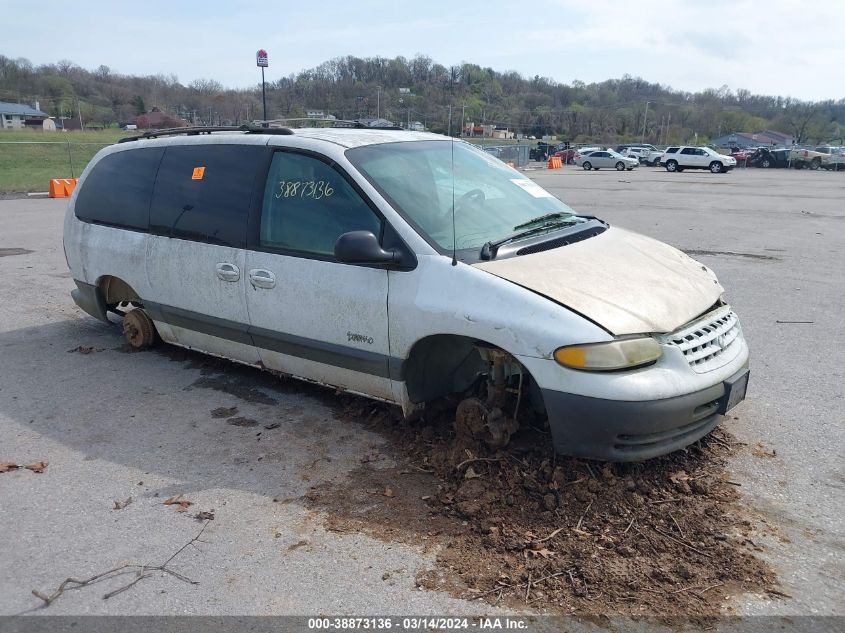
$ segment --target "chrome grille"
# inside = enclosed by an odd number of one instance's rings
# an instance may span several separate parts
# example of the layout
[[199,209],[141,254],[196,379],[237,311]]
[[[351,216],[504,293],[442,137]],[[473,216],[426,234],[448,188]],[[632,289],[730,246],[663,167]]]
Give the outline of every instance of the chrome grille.
[[727,352],[736,351],[740,330],[738,317],[729,307],[725,306],[707,314],[699,320],[672,333],[665,336],[664,343],[678,347],[693,370],[702,373],[720,367],[730,361],[736,355]]

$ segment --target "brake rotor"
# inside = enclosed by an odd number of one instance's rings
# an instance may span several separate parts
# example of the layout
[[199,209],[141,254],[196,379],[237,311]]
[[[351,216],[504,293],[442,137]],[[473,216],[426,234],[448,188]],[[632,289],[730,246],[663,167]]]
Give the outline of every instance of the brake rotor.
[[149,348],[155,341],[155,330],[153,322],[145,312],[141,309],[133,309],[126,313],[123,320],[123,331],[126,338],[132,348],[136,350],[141,350]]

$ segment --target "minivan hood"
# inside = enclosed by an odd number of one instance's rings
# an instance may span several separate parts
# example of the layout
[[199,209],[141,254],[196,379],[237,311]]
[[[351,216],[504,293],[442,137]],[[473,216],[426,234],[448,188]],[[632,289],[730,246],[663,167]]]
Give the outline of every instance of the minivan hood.
[[612,227],[597,236],[565,246],[533,254],[473,264],[478,268],[531,290],[564,305],[594,321],[615,335],[670,332],[690,321],[716,303],[724,290],[712,271],[680,251],[659,241],[620,228]]

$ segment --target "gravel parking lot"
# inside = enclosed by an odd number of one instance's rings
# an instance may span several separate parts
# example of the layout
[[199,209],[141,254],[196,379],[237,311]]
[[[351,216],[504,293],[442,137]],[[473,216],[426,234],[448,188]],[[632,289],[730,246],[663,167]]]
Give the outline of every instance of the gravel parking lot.
[[[160,572],[106,601],[102,596],[132,579],[115,579],[63,595],[48,608],[52,614],[172,614],[465,613],[505,612],[479,600],[471,602],[416,586],[417,573],[433,566],[437,547],[331,530],[331,509],[314,509],[302,499],[313,486],[344,480],[363,458],[390,466],[389,438],[338,417],[333,393],[171,349],[128,354],[118,326],[109,327],[85,315],[70,301],[71,282],[61,248],[63,200],[0,200],[0,462],[49,463],[41,474],[23,468],[0,474],[0,614],[31,613],[44,605],[30,590],[51,591],[66,577],[87,577],[125,563],[160,565],[206,526],[200,540],[181,553],[172,567],[199,585]],[[750,169],[719,175],[702,172],[671,174],[659,169],[587,172],[568,166],[562,170],[537,169],[526,173],[579,211],[668,242],[715,269],[741,319],[752,350],[752,373],[747,400],[724,425],[741,443],[729,455],[729,471],[747,509],[770,529],[753,545],[779,576],[783,595],[733,595],[728,608],[739,614],[844,615],[845,493],[843,462],[845,331],[841,321],[845,303],[845,173]],[[214,512],[212,521],[193,518],[200,512]],[[181,499],[192,503],[179,513]]]

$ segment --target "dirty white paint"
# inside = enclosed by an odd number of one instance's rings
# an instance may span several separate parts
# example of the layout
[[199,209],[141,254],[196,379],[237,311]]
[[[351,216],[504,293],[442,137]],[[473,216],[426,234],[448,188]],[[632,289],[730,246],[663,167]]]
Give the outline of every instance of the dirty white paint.
[[[708,377],[698,375],[669,351],[650,369],[604,375],[566,370],[551,359],[555,348],[566,345],[610,341],[614,335],[670,332],[704,312],[724,291],[710,271],[680,252],[660,242],[616,228],[582,242],[532,255],[472,265],[453,262],[433,249],[347,161],[344,149],[368,143],[448,139],[435,135],[373,130],[297,130],[293,136],[229,135],[174,137],[130,143],[105,149],[88,166],[76,191],[84,186],[85,177],[99,159],[112,152],[157,145],[219,143],[247,143],[300,148],[323,153],[349,174],[417,256],[418,266],[412,271],[396,271],[214,246],[82,223],[75,218],[71,199],[65,222],[65,240],[72,277],[93,285],[106,273],[120,277],[147,300],[249,327],[383,356],[406,360],[417,342],[431,335],[456,335],[486,342],[516,355],[542,388],[623,400],[642,400],[688,393],[723,379],[726,369]],[[165,339],[171,342],[377,398],[399,403],[408,412],[412,410],[405,384],[382,376],[282,352],[232,342],[181,328],[158,325]],[[225,261],[241,271],[237,281],[220,280],[216,266]],[[276,283],[260,286],[250,282],[250,270],[269,270]],[[747,362],[746,344],[736,363]]]
[[[388,291],[388,272],[381,269],[271,253],[247,251],[245,268],[272,271],[277,281],[273,288],[256,287],[247,280],[244,285],[250,322],[255,327],[384,356],[385,360],[390,354],[387,305]],[[273,351],[260,349],[261,360],[268,368],[383,398],[392,399],[392,390],[389,379],[345,368],[316,363]]]
[[671,332],[701,314],[716,302],[724,291],[711,271],[682,252],[659,241],[612,226],[602,234],[565,247],[498,261],[478,263],[476,267],[530,289],[568,306],[605,327],[616,335]]

